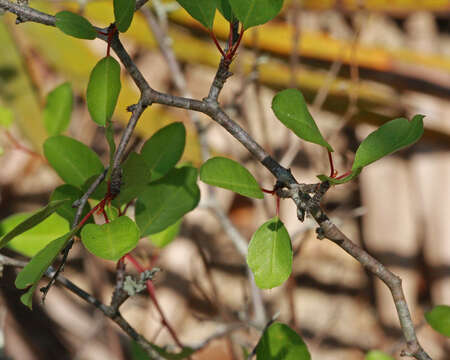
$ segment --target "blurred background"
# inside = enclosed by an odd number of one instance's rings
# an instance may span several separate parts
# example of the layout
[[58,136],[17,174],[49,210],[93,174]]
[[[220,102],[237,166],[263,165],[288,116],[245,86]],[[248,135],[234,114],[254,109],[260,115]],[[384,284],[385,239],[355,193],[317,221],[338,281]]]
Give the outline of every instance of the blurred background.
[[[367,167],[353,182],[330,189],[322,204],[345,233],[401,277],[420,341],[434,360],[450,359],[450,342],[426,325],[423,314],[437,304],[450,304],[450,0],[286,0],[282,13],[268,24],[247,31],[220,100],[226,111],[284,166],[290,167],[298,182],[317,183],[316,175],[329,172],[327,153],[320,147],[300,141],[275,119],[270,106],[275,92],[290,87],[300,88],[310,105],[310,110],[328,142],[335,148],[334,163],[341,174],[350,169],[356,148],[364,136],[389,119],[425,114],[425,133],[419,143]],[[211,190],[201,183],[202,198],[200,207],[186,216],[176,239],[162,249],[144,238],[134,252],[143,264],[162,268],[155,280],[157,295],[163,309],[184,344],[196,344],[225,329],[230,333],[213,341],[192,359],[244,359],[242,349],[252,350],[266,321],[279,312],[279,320],[295,328],[306,342],[315,360],[363,360],[369,349],[380,349],[398,360],[403,343],[392,299],[386,288],[332,242],[316,240],[313,221],[298,222],[292,202],[281,201],[280,216],[291,234],[294,253],[293,273],[286,283],[275,289],[258,292],[249,285],[244,258],[224,230],[222,214],[236,226],[246,243],[261,224],[276,214],[276,200],[269,194],[264,201],[253,201],[222,189]],[[90,120],[84,99],[90,70],[106,51],[104,41],[85,41],[66,36],[55,28],[29,23],[15,25],[15,16],[7,14],[0,17],[0,104],[13,110],[15,122],[9,130],[0,129],[0,219],[42,207],[61,181],[40,155],[47,135],[41,119],[47,93],[63,82],[70,81],[76,94],[73,117],[68,134],[94,148],[107,164],[109,154],[103,131]],[[42,307],[38,298],[32,312],[22,305],[14,285],[16,269],[4,267],[0,281],[0,346],[2,359],[138,359],[127,337],[115,324],[63,288],[54,286]],[[153,0],[136,14],[129,32],[120,37],[153,89],[180,95],[189,94],[200,99],[206,96],[221,56],[207,32],[173,1]],[[206,139],[210,153],[230,157],[246,165],[264,188],[273,188],[274,179],[236,140],[208,118],[154,104],[144,112],[132,143],[135,150],[158,129],[174,121],[183,121],[188,131],[184,160],[199,166],[204,162],[195,123],[207,126]],[[114,283],[115,264],[95,258],[77,243],[72,251],[64,275],[104,302],[109,302]],[[140,333],[161,346],[173,343],[148,297],[144,293],[126,301],[120,312]],[[112,1],[31,1],[29,5],[48,13],[69,10],[82,13],[98,27],[107,26],[114,20]],[[136,103],[140,93],[123,71],[122,89],[114,119],[117,140],[128,119],[127,106]],[[153,21],[165,36],[165,46],[172,49],[182,71],[176,75],[157,45]],[[218,13],[213,30],[219,40],[226,41],[229,26]],[[207,206],[212,195],[217,201],[215,210]],[[12,249],[1,252],[19,258]]]

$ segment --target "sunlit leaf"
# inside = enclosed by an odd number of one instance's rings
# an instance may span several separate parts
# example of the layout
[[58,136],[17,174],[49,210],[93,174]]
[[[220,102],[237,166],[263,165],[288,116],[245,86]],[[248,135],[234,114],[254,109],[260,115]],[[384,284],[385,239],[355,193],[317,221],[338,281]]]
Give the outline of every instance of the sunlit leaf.
[[120,65],[115,59],[110,56],[107,56],[99,61],[95,66],[90,75],[86,96],[87,100],[88,109],[93,121],[102,126],[105,126],[112,116],[117,103],[118,96],[121,88],[120,75]]
[[31,285],[32,285],[26,294],[22,295],[21,300],[23,303],[31,309],[32,305],[32,295],[37,286],[40,279],[41,279],[45,272],[61,251],[66,245],[77,229],[75,229],[51,242],[36,254],[24,268],[19,273],[15,281],[15,286],[19,289],[24,289]]
[[245,29],[258,25],[264,24],[274,18],[280,12],[283,5],[283,0],[228,0],[231,6],[234,13],[239,20],[243,25]]
[[372,350],[365,356],[365,360],[395,360],[394,358],[388,355],[381,351],[377,350]]
[[55,26],[65,33],[69,35],[77,38],[86,39],[94,39],[97,37],[97,33],[95,29],[87,19],[77,14],[67,11],[61,11],[55,15]]
[[264,195],[258,183],[249,171],[244,167],[238,163],[230,159],[222,157],[214,157],[203,164],[200,170],[200,179],[204,182],[211,185],[231,190],[242,195],[255,198],[263,198]]
[[90,252],[99,257],[104,259],[116,261],[135,248],[139,240],[139,230],[135,222],[126,216],[122,216],[108,223],[102,225],[90,224],[84,226],[81,231],[81,239],[84,245]]
[[14,115],[11,109],[1,106],[0,107],[0,127],[7,128],[9,128],[13,122],[14,118]]
[[280,92],[273,98],[272,105],[272,109],[279,120],[287,127],[293,131],[296,135],[304,140],[320,145],[326,148],[331,152],[333,151],[332,147],[326,142],[310,113],[308,109],[304,98],[301,92],[295,89],[288,89]]
[[274,359],[281,360],[310,360],[311,356],[305,343],[299,335],[287,325],[280,323],[274,323],[266,329],[257,346],[256,350],[257,360],[270,360]]
[[17,236],[27,231],[42,222],[57,210],[57,208],[69,202],[69,200],[58,200],[50,202],[47,206],[28,217],[24,220],[18,224],[5,235],[1,238],[0,243],[0,248],[3,248],[5,246],[13,239]]
[[254,275],[256,284],[263,289],[269,289],[281,285],[290,276],[292,269],[292,260],[293,256],[291,243],[289,235],[283,224],[277,216],[262,225],[253,235],[248,248],[247,263]]
[[69,184],[80,188],[89,178],[102,172],[103,166],[97,154],[87,146],[77,140],[61,135],[49,138],[44,144],[44,153],[49,163],[62,179]]
[[70,83],[66,82],[58,86],[47,95],[47,100],[43,115],[44,124],[48,134],[51,136],[58,135],[66,130],[69,126],[73,104],[73,95]]
[[136,221],[141,231],[142,236],[158,233],[174,223],[197,206],[200,198],[200,192],[196,182],[197,178],[197,170],[189,166],[186,166],[179,169],[173,169],[163,178],[146,186],[146,190],[139,195],[135,210],[135,214]]

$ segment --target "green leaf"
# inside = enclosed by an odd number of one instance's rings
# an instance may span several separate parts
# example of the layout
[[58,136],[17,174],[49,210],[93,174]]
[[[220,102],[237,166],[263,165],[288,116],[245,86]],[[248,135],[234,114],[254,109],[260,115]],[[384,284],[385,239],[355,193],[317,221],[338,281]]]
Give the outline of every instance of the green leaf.
[[87,89],[87,101],[88,109],[93,121],[102,126],[105,126],[112,116],[117,103],[118,96],[121,88],[120,73],[120,65],[115,59],[110,56],[107,56],[99,61],[91,72]]
[[32,305],[32,295],[37,286],[39,281],[42,277],[48,268],[68,242],[73,235],[78,230],[77,228],[51,242],[31,259],[29,263],[20,271],[15,281],[15,286],[19,289],[24,289],[30,285],[32,285],[28,292],[21,297],[22,302],[31,309]]
[[138,198],[135,210],[135,214],[136,221],[141,231],[142,236],[158,233],[167,228],[197,206],[200,198],[200,192],[196,182],[197,178],[197,170],[192,167],[186,166],[179,169],[173,169],[163,178],[155,182],[148,185],[143,193]]
[[152,348],[160,355],[164,358],[168,360],[180,360],[185,359],[192,355],[195,351],[195,350],[189,347],[183,347],[181,351],[177,353],[170,352],[165,349],[153,344],[151,344]]
[[122,181],[123,183],[120,192],[112,202],[117,206],[127,203],[135,198],[146,189],[146,185],[150,182],[150,178],[151,172],[142,155],[132,152],[122,165],[123,174]]
[[289,235],[283,224],[277,216],[262,225],[253,235],[248,248],[247,263],[254,275],[256,284],[263,289],[269,289],[281,285],[289,276],[292,270],[292,260],[293,256],[291,243]]
[[[9,248],[26,256],[31,257],[36,254],[49,243],[53,240],[67,233],[70,229],[69,223],[63,218],[57,214],[53,213],[47,218],[30,229],[17,236],[7,244],[8,248]],[[32,213],[18,213],[3,219],[0,225],[0,237],[10,231],[19,224],[30,217]],[[62,207],[66,205],[65,203]]]
[[97,33],[95,29],[87,19],[77,14],[67,11],[61,11],[55,15],[55,26],[65,33],[69,35],[77,38],[86,39],[94,39],[97,37]]
[[151,360],[149,356],[145,350],[136,342],[132,340],[130,348],[131,348],[131,359],[134,360]]
[[311,357],[306,345],[299,335],[287,325],[280,323],[274,323],[267,328],[259,342],[256,349],[257,360],[271,360],[275,359],[280,360],[310,360]]
[[[102,200],[105,196],[108,190],[108,186],[106,181],[102,181],[92,194],[91,193],[90,199],[98,200]],[[86,181],[81,187],[82,192],[84,193],[88,190],[95,180],[99,177],[101,173],[92,176],[88,179]]]
[[183,154],[185,145],[186,131],[183,123],[179,122],[175,122],[157,131],[142,147],[141,153],[151,171],[151,181],[153,181],[161,178],[173,168],[180,159]]
[[44,153],[49,163],[62,179],[67,183],[76,187],[80,187],[91,177],[103,171],[103,166],[99,158],[95,152],[82,143],[74,139],[61,135],[48,138],[44,144]]
[[425,318],[432,328],[447,337],[450,337],[450,306],[446,305],[437,305],[430,311],[425,314]]
[[383,157],[412,144],[419,140],[422,135],[424,130],[423,125],[423,115],[417,115],[410,121],[404,118],[400,118],[389,121],[367,136],[360,145],[357,150],[352,168],[353,171],[360,169]]
[[395,359],[381,351],[377,350],[372,350],[365,356],[365,360],[395,360]]
[[262,289],[269,289],[281,285],[290,276],[292,269],[292,249],[291,240],[287,231],[283,224],[277,216],[264,223],[253,235],[248,247],[247,262],[255,277],[256,285]]
[[99,257],[104,259],[116,261],[135,248],[139,240],[139,230],[136,224],[130,218],[123,216],[103,225],[90,224],[83,226],[81,233],[81,239],[84,245],[90,252]]
[[162,231],[158,233],[152,234],[149,238],[152,243],[159,248],[162,248],[166,246],[173,241],[178,234],[181,226],[182,220],[183,219],[180,219]]
[[13,111],[11,109],[0,106],[0,127],[2,127],[8,129],[11,125],[13,123],[14,117]]
[[331,183],[329,184],[335,185],[342,184],[350,181],[359,175],[362,169],[360,169],[350,172],[350,174],[341,179],[338,179],[327,176],[322,174],[317,176],[321,181],[328,181]]
[[211,29],[213,24],[216,10],[216,6],[215,1],[211,0],[177,0],[180,5],[195,19],[205,26],[206,28]]
[[229,0],[229,2],[235,15],[243,25],[245,29],[258,25],[263,24],[269,21],[275,17],[280,12],[283,5],[283,0]]
[[136,0],[114,0],[113,5],[114,3],[114,8],[115,22],[117,29],[121,32],[126,32],[130,26],[132,21],[135,10],[136,4]]
[[250,172],[244,167],[238,163],[230,159],[222,157],[214,157],[203,164],[200,170],[200,179],[204,182],[211,185],[231,190],[244,196],[256,198],[263,198],[264,194],[261,190],[259,185]]
[[277,118],[287,127],[293,131],[296,135],[304,140],[320,145],[326,148],[331,152],[333,152],[333,148],[327,143],[321,134],[314,120],[309,112],[304,98],[301,92],[295,89],[288,89],[280,92],[273,98],[272,104],[272,108]]
[[[51,201],[61,200],[64,199],[68,199],[69,201],[63,204],[63,205],[56,209],[57,214],[67,220],[68,224],[72,225],[77,211],[77,208],[72,207],[72,204],[83,196],[83,192],[77,188],[71,185],[67,184],[63,184],[55,189],[52,194],[50,198]],[[86,203],[80,220],[89,212],[91,208],[89,204],[90,203]],[[88,222],[92,221],[91,217]]]
[[12,239],[37,225],[43,221],[53,213],[55,212],[57,208],[68,202],[70,200],[58,200],[51,202],[45,207],[23,221],[18,224],[5,235],[4,235],[0,241],[0,249],[7,245]]
[[113,166],[113,162],[116,149],[116,146],[114,136],[114,130],[112,122],[108,122],[108,124],[105,130],[105,136],[109,146],[109,155],[110,153],[109,160],[109,170],[110,172]]
[[224,17],[224,18],[230,22],[231,22],[235,21],[236,17],[233,12],[231,6],[229,2],[229,0],[215,0],[216,2],[216,6],[219,11]]
[[57,87],[47,95],[47,100],[43,115],[44,124],[48,134],[51,136],[58,135],[63,132],[68,128],[70,121],[73,104],[73,95],[70,83],[66,82]]

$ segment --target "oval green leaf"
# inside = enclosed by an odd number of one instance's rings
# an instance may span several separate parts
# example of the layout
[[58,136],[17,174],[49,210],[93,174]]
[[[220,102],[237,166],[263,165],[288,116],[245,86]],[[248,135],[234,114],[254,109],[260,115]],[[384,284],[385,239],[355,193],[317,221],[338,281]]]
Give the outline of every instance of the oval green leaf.
[[228,0],[234,13],[239,20],[243,25],[245,29],[258,25],[266,23],[278,15],[282,8],[283,4],[283,0]]
[[130,26],[132,21],[135,10],[136,4],[136,0],[113,0],[114,8],[115,22],[117,29],[121,32],[126,32]]
[[316,176],[322,181],[328,181],[331,183],[329,184],[336,185],[343,184],[352,180],[360,174],[362,169],[356,169],[358,170],[351,171],[350,174],[341,179],[334,178],[324,175],[324,174]]
[[[40,223],[17,236],[7,244],[8,248],[9,248],[26,256],[31,257],[36,254],[49,243],[53,240],[67,233],[70,229],[69,223],[63,218],[57,214],[54,213]],[[33,214],[27,213],[17,213],[3,220],[0,224],[0,236],[12,230],[16,226],[31,216]]]
[[69,202],[69,200],[58,200],[50,202],[47,206],[28,217],[16,225],[3,236],[0,241],[0,249],[7,245],[11,240],[29,230],[45,220],[52,214],[60,207]]
[[352,166],[353,171],[360,169],[368,165],[381,158],[410,145],[418,141],[424,132],[423,121],[424,115],[417,115],[410,121],[404,118],[400,118],[389,121],[367,136],[360,145],[356,153],[354,162]]
[[67,183],[76,187],[80,187],[91,177],[103,171],[103,166],[99,158],[95,152],[82,143],[74,139],[61,135],[48,138],[44,144],[44,153],[49,163],[62,179]]
[[216,10],[216,6],[215,1],[211,0],[176,0],[192,17],[198,21],[207,28],[212,29],[215,14]]
[[11,109],[0,106],[0,127],[2,127],[8,129],[11,125],[13,123],[14,117],[13,111]]
[[244,196],[256,198],[263,198],[264,195],[258,183],[249,171],[244,167],[238,163],[230,159],[222,157],[214,157],[205,162],[200,169],[200,179],[204,182],[211,185],[231,190]]
[[425,314],[425,317],[427,321],[433,329],[447,337],[450,337],[450,306],[446,305],[437,305],[430,311]]
[[61,251],[66,245],[77,229],[75,229],[70,232],[54,240],[37,253],[23,269],[19,273],[15,281],[15,286],[19,289],[24,289],[31,285],[33,286],[20,298],[22,302],[31,309],[32,305],[32,295],[37,286],[40,279],[41,279],[45,272]]
[[113,113],[116,106],[121,87],[120,74],[120,66],[118,62],[110,56],[107,56],[99,61],[91,72],[87,89],[87,101],[88,109],[93,121],[102,126],[105,126],[112,116]]
[[113,203],[117,206],[128,203],[135,198],[146,189],[146,185],[150,182],[151,176],[151,172],[142,155],[132,152],[121,166],[123,171],[121,191],[113,201]]
[[179,169],[174,168],[163,178],[146,186],[146,190],[138,197],[135,210],[135,215],[136,221],[141,231],[142,236],[159,233],[174,223],[197,206],[200,198],[200,192],[197,183],[197,170],[191,166],[186,166]]
[[[61,200],[64,199],[70,200],[61,206],[56,209],[56,213],[63,218],[67,220],[68,224],[72,225],[74,221],[77,210],[77,208],[72,207],[72,204],[83,196],[83,192],[79,189],[71,185],[67,184],[63,184],[55,189],[52,194],[50,198],[51,201]],[[84,208],[80,219],[84,218],[84,216],[90,211],[91,207],[88,202]],[[88,221],[89,222],[93,221],[91,217]]]
[[395,360],[394,358],[388,355],[381,351],[377,350],[372,350],[365,356],[365,360]]
[[256,284],[263,289],[269,289],[281,285],[290,276],[292,269],[292,260],[293,256],[291,242],[289,235],[284,225],[277,216],[262,225],[253,235],[248,248],[247,263],[254,275]]
[[257,360],[270,360],[274,359],[281,360],[310,360],[311,356],[305,343],[299,335],[287,325],[280,323],[274,323],[266,329],[257,346],[256,350]]
[[176,164],[182,156],[185,148],[186,131],[183,123],[179,122],[175,122],[158,130],[142,147],[141,153],[151,172],[151,181],[153,181],[161,178],[169,172]]
[[162,248],[166,246],[173,241],[178,234],[181,226],[182,220],[183,219],[180,219],[159,233],[153,234],[149,236],[149,240],[156,246],[159,248]]
[[55,15],[55,26],[63,32],[71,36],[78,38],[91,40],[97,38],[97,33],[95,29],[87,19],[77,14],[67,11],[61,11]]
[[116,261],[135,248],[139,240],[139,230],[135,222],[126,216],[122,216],[108,223],[102,225],[90,224],[83,226],[81,233],[81,239],[84,245],[90,252],[99,257],[104,259]]
[[70,83],[66,82],[57,87],[48,94],[45,108],[43,114],[44,125],[49,136],[58,135],[63,132],[68,128],[70,121],[73,105],[73,95]]
[[328,151],[333,152],[333,148],[326,142],[310,113],[308,109],[304,98],[301,92],[295,89],[287,89],[278,93],[273,99],[272,104],[272,108],[277,118],[288,128],[293,131],[296,135],[304,140],[320,145],[328,149]]

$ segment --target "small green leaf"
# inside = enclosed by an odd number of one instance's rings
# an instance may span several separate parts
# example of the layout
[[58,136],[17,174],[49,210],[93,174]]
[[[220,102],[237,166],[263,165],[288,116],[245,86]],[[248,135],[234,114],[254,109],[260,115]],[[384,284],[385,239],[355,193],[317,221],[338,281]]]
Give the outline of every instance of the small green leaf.
[[412,144],[419,140],[422,135],[424,130],[423,125],[423,115],[417,115],[410,121],[404,118],[400,118],[389,121],[367,136],[360,145],[357,150],[352,168],[353,171],[360,169],[383,157]]
[[68,128],[70,121],[73,104],[73,95],[70,83],[66,82],[56,88],[47,95],[47,100],[43,115],[44,124],[48,134],[51,136],[58,135],[63,132]]
[[206,28],[211,29],[213,24],[216,10],[216,6],[215,1],[211,0],[177,0],[180,5],[195,19],[205,26]]
[[280,323],[274,323],[266,329],[257,346],[256,350],[257,360],[270,360],[274,359],[281,360],[310,360],[311,357],[306,345],[299,335],[287,325]]
[[166,246],[173,241],[178,234],[181,226],[182,220],[183,219],[179,219],[179,220],[168,227],[162,231],[158,233],[152,234],[149,238],[152,243],[159,248],[162,248]]
[[395,359],[381,351],[377,350],[372,350],[365,356],[365,360],[395,360]]
[[110,56],[107,56],[99,61],[91,72],[87,89],[87,101],[88,109],[93,121],[102,126],[105,126],[112,116],[117,103],[118,96],[121,88],[120,73],[120,65],[115,59]]
[[333,149],[325,140],[321,134],[314,120],[309,112],[303,96],[301,92],[295,89],[288,89],[280,92],[273,98],[272,104],[272,108],[276,116],[284,125],[290,129],[299,137],[305,140],[322,146],[326,148],[332,153]]
[[69,35],[77,38],[86,39],[94,39],[97,37],[97,33],[95,29],[87,19],[77,14],[67,11],[61,11],[55,15],[55,26],[65,33]]
[[109,155],[110,153],[109,159],[109,163],[110,167],[109,171],[111,171],[113,165],[113,161],[116,149],[116,146],[114,136],[114,130],[112,122],[108,122],[108,124],[105,130],[105,136],[109,146]]
[[142,147],[141,153],[151,171],[151,181],[153,181],[161,178],[173,168],[180,159],[183,154],[185,145],[186,131],[183,123],[179,122],[175,122],[157,131]]
[[47,206],[40,210],[35,213],[17,225],[5,235],[4,235],[0,241],[0,249],[7,245],[12,239],[39,224],[56,211],[57,208],[60,207],[70,200],[58,200],[50,202]]
[[118,206],[125,204],[137,197],[142,192],[146,189],[146,186],[150,181],[151,172],[142,155],[132,152],[122,165],[123,174],[122,181],[123,183],[120,192],[113,201],[114,204]]
[[37,286],[39,281],[42,277],[48,268],[68,242],[73,235],[78,229],[76,228],[68,233],[51,242],[31,259],[29,263],[20,271],[15,281],[15,286],[19,289],[24,289],[30,285],[32,286],[21,298],[22,302],[31,309],[32,305],[32,295]]
[[425,314],[425,318],[432,328],[445,336],[450,338],[450,306],[446,305],[437,305],[430,311]]
[[[35,255],[51,241],[67,233],[70,229],[69,223],[63,218],[57,214],[53,213],[47,218],[35,226],[17,236],[7,244],[7,247],[26,256],[31,257]],[[32,216],[32,213],[18,213],[3,219],[0,225],[0,236],[1,236],[10,231],[16,226],[31,216]],[[65,204],[56,211],[59,210],[67,204]]]
[[168,360],[182,360],[187,358],[192,355],[195,351],[195,350],[189,347],[183,347],[182,350],[177,353],[170,352],[165,349],[153,344],[151,344],[152,348],[164,358]]
[[229,2],[229,0],[215,0],[216,2],[216,6],[219,11],[224,17],[224,18],[230,22],[234,22],[236,19],[236,17],[233,12],[231,6]]
[[13,111],[11,109],[0,106],[0,127],[2,127],[8,129],[11,125],[13,123],[14,117]]
[[136,4],[136,0],[114,0],[113,5],[114,3],[114,8],[115,22],[117,29],[121,32],[126,32],[130,26],[132,21],[135,10]]
[[264,24],[274,18],[281,11],[283,4],[283,0],[229,0],[229,2],[235,15],[243,25],[245,29],[258,25]]
[[262,225],[253,235],[248,248],[247,263],[254,275],[256,284],[263,289],[269,289],[281,285],[289,276],[292,270],[292,260],[293,256],[291,243],[289,235],[283,223],[276,216]]
[[81,239],[84,245],[90,252],[99,257],[104,259],[116,261],[135,248],[139,240],[139,230],[135,222],[126,216],[122,216],[108,223],[102,225],[90,224],[83,226],[81,233]]
[[145,350],[136,342],[132,340],[130,348],[131,348],[131,359],[134,360],[151,360],[149,356]]
[[[71,185],[67,184],[63,184],[55,189],[52,194],[50,198],[51,201],[61,200],[64,199],[68,199],[69,201],[63,204],[63,205],[56,209],[57,214],[67,220],[68,224],[72,225],[77,211],[77,208],[72,207],[72,204],[83,196],[83,192],[77,188]],[[84,208],[80,220],[89,212],[91,208],[88,202]],[[89,219],[88,222],[93,220]]]
[[200,179],[204,182],[211,185],[231,190],[244,196],[256,198],[263,198],[264,194],[261,190],[259,185],[250,172],[244,167],[238,163],[230,159],[222,157],[216,157],[209,160],[203,164],[200,170]]
[[360,174],[362,169],[357,169],[357,170],[350,172],[350,174],[341,179],[338,179],[327,176],[322,174],[317,176],[321,181],[328,181],[331,183],[329,184],[335,185],[342,184],[350,181],[356,177]]
[[141,231],[142,236],[158,233],[174,223],[197,206],[200,198],[200,192],[196,182],[197,178],[197,170],[192,167],[186,166],[179,169],[174,168],[163,178],[146,186],[146,189],[140,195],[136,204],[135,213],[136,221]]
[[76,187],[80,187],[91,177],[103,171],[103,166],[97,154],[84,144],[74,139],[61,135],[48,138],[44,144],[44,153],[49,163],[62,179],[67,183]]

